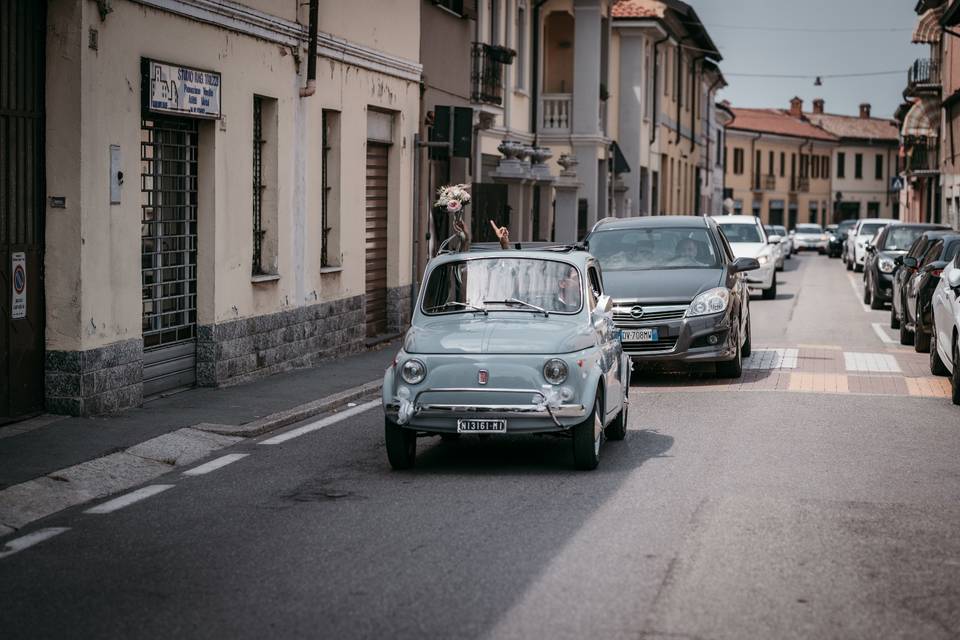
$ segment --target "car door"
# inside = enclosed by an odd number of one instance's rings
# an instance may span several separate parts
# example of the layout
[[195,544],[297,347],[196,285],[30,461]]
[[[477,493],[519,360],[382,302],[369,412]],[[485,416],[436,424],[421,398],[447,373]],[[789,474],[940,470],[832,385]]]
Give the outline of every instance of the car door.
[[942,252],[943,244],[943,240],[938,240],[931,243],[925,252],[917,268],[911,275],[907,288],[906,300],[908,318],[915,323],[918,316],[918,301],[920,297],[921,289],[924,278],[923,268],[932,262],[937,260]]
[[729,289],[731,296],[731,304],[733,308],[740,310],[739,317],[741,336],[745,335],[746,328],[749,317],[749,292],[744,273],[737,273],[731,274],[729,270],[732,263],[736,259],[726,237],[718,228],[714,228],[714,236],[720,248],[719,253],[723,261],[727,280],[725,284]]
[[[604,365],[604,384],[607,391],[604,401],[604,411],[607,416],[618,410],[621,398],[624,392],[623,381],[623,356],[622,345],[612,323],[608,323],[599,333],[598,338]],[[591,313],[596,307],[596,301],[603,293],[602,277],[599,266],[595,263],[589,263],[587,269],[587,299],[590,305]]]
[[[907,285],[914,271],[911,269],[901,264],[895,273],[894,279],[893,298],[892,304],[896,315],[903,317],[906,313],[905,299],[906,295]],[[915,258],[919,261],[922,257],[928,245],[928,238],[921,234],[914,242],[904,257],[911,257]]]
[[960,256],[957,256],[944,271],[943,275],[937,285],[932,298],[933,331],[937,334],[937,345],[942,359],[950,364],[951,369],[959,363],[952,363],[952,340],[955,323],[960,319],[960,298],[957,294],[948,284],[946,277],[951,268],[956,269],[960,268]]

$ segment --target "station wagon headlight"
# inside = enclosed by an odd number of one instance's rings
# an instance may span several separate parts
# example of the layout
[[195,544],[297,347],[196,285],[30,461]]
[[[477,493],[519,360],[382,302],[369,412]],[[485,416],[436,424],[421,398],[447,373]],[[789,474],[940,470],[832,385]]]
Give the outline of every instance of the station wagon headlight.
[[544,378],[551,384],[556,385],[562,384],[568,378],[568,368],[566,363],[560,359],[555,358],[546,362],[543,369]]
[[763,266],[767,264],[770,260],[770,256],[767,254],[761,254],[757,256],[757,260],[759,264],[759,265]]
[[878,263],[879,270],[884,273],[891,273],[894,271],[895,265],[893,260],[885,257],[879,260]]
[[409,384],[418,384],[426,377],[426,366],[420,360],[414,359],[409,359],[403,363],[400,373],[403,380]]
[[687,317],[692,317],[719,313],[725,311],[729,302],[729,291],[725,288],[714,288],[697,295],[691,303],[687,312]]

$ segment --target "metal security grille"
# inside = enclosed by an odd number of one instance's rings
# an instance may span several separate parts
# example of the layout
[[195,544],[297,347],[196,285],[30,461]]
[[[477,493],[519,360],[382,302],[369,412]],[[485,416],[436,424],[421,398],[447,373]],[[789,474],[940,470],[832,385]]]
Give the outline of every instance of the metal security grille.
[[366,230],[365,234],[366,264],[366,337],[374,337],[386,333],[387,327],[386,300],[387,296],[388,220],[388,146],[368,141],[366,163]]
[[142,329],[144,344],[144,395],[150,395],[195,382],[195,349],[197,310],[197,121],[185,119],[143,119],[141,132],[142,250]]
[[252,187],[253,237],[252,275],[259,275],[264,273],[262,266],[262,245],[264,233],[262,222],[262,207],[264,186],[262,169],[263,165],[262,159],[264,142],[262,131],[262,98],[254,95],[253,132],[253,183]]

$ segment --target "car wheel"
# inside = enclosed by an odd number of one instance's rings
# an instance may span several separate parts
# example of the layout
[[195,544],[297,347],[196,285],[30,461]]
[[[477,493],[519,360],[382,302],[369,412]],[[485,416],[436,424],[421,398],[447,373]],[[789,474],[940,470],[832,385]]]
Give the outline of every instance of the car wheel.
[[777,292],[777,282],[775,274],[774,276],[773,283],[771,287],[762,291],[762,298],[766,300],[771,300],[776,298]]
[[629,389],[625,393],[621,410],[617,416],[605,430],[605,438],[612,441],[620,441],[625,439],[628,427]]
[[845,260],[845,264],[847,272],[848,271],[852,271],[853,269],[851,262],[849,260]]
[[734,358],[729,361],[716,363],[716,373],[717,377],[727,379],[734,379],[742,377],[742,351],[738,347]]
[[901,323],[900,319],[892,302],[891,304],[890,329],[899,329]]
[[946,376],[950,374],[938,352],[937,345],[936,330],[934,327],[930,340],[930,351],[929,366],[931,374],[937,376]]
[[906,328],[906,325],[901,318],[900,331],[900,344],[907,346],[912,345],[914,340],[914,334]]
[[884,304],[882,300],[877,296],[875,292],[871,292],[871,299],[869,303],[872,310],[881,310],[884,308]]
[[855,273],[859,273],[863,271],[863,265],[858,264],[854,260],[854,265],[853,269]]
[[598,466],[600,449],[604,431],[602,423],[603,419],[603,409],[602,396],[598,390],[593,410],[583,421],[573,427],[573,450],[575,467],[579,470],[593,470]]
[[864,282],[863,304],[871,304],[872,298],[871,288],[870,287],[869,282]]
[[914,334],[914,348],[916,353],[927,353],[930,349],[930,335],[918,327]]
[[746,329],[746,337],[743,345],[741,348],[741,355],[744,359],[750,356],[752,352],[752,340],[751,321],[748,314],[748,319]]
[[460,433],[441,433],[440,436],[442,442],[446,443],[450,443],[457,442],[460,438]]
[[416,453],[416,432],[402,427],[385,418],[385,438],[388,460],[392,468],[396,470],[410,469],[414,466]]

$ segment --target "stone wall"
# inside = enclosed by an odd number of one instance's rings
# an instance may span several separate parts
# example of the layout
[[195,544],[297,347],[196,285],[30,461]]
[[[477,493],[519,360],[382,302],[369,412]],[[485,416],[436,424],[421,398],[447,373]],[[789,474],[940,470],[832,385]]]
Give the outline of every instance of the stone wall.
[[390,334],[397,334],[405,331],[409,326],[411,315],[411,308],[412,302],[416,295],[415,285],[407,285],[387,290],[387,332]]
[[312,366],[323,360],[358,352],[363,348],[365,331],[362,295],[335,301],[222,323],[198,327],[197,360],[197,384],[203,386],[216,386],[236,383],[296,368]]
[[85,351],[47,351],[45,355],[45,378],[46,410],[51,413],[87,416],[110,413],[141,405],[143,396],[143,345],[141,339],[133,339]]

